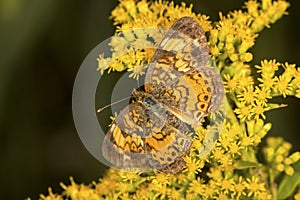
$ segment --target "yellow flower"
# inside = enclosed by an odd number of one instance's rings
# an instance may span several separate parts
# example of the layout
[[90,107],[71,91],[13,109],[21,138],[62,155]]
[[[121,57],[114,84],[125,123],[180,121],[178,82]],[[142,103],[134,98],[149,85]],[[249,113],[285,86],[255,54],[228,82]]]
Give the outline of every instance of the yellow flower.
[[273,2],[272,7],[271,5],[271,9],[268,9],[268,12],[267,12],[270,17],[270,21],[273,23],[282,17],[283,14],[287,14],[287,12],[285,10],[291,5],[288,2],[284,1],[276,1],[278,2]]
[[136,192],[132,197],[132,199],[137,200],[145,200],[149,199],[148,193],[149,194],[150,192],[149,187],[148,189],[147,185],[143,184],[141,185],[140,185],[138,190]]
[[82,184],[78,185],[74,182],[74,181],[72,177],[70,178],[71,184],[70,186],[66,186],[66,185],[62,183],[60,184],[63,189],[65,190],[66,196],[70,197],[73,199],[87,199],[96,200],[100,200],[100,198],[98,194],[96,194],[95,190],[87,186]]
[[232,195],[233,196],[235,196],[237,200],[238,198],[239,200],[240,196],[245,196],[246,194],[245,190],[246,188],[246,182],[244,181],[242,176],[239,176],[238,181],[236,182],[234,182],[234,189]]
[[255,101],[256,97],[256,94],[255,94],[253,85],[248,85],[245,89],[244,87],[242,93],[238,94],[237,97],[238,97],[240,101],[244,101],[247,104],[251,104]]
[[123,181],[128,182],[131,184],[134,182],[137,182],[141,180],[142,179],[139,173],[125,172],[121,171],[120,170],[119,175],[123,180]]
[[114,21],[115,19],[114,25],[122,23],[127,21],[129,17],[129,16],[127,12],[124,7],[118,6],[120,7],[115,8],[112,12],[112,16],[114,16]]
[[253,113],[254,117],[254,119],[258,119],[260,116],[264,119],[266,119],[266,115],[265,117],[264,112],[268,110],[268,108],[264,107],[264,105],[259,102],[258,102],[254,104],[251,112]]
[[280,172],[283,172],[285,167],[284,166],[284,165],[280,163],[280,164],[275,165],[275,169]]
[[107,195],[106,198],[108,200],[113,200],[120,199],[120,195],[117,193],[111,193]]
[[204,196],[203,200],[204,199],[212,198],[214,195],[215,194],[219,192],[215,189],[218,188],[217,184],[218,183],[212,180],[211,179],[207,185],[206,183],[206,186],[203,192],[203,198]]
[[236,155],[234,154],[239,154],[240,156],[240,153],[241,155],[240,150],[242,147],[240,146],[240,142],[236,143],[238,142],[235,142],[231,143],[231,144],[229,148],[229,150],[233,157]]
[[296,152],[294,153],[287,158],[288,160],[289,158],[290,162],[285,163],[288,164],[290,165],[290,164],[298,162],[300,159],[300,152]]
[[292,176],[294,173],[294,168],[290,166],[287,166],[285,169],[285,173],[290,176]]
[[298,88],[300,88],[300,67],[298,67],[295,71],[294,76],[294,80],[293,81],[294,85]]
[[300,192],[298,192],[298,193],[294,195],[294,199],[296,200],[300,200]]
[[220,149],[222,148],[217,147],[213,149],[213,151],[212,158],[213,156],[216,160],[220,160],[224,155],[224,150]]
[[70,186],[66,186],[66,185],[62,183],[60,184],[62,188],[66,191],[66,195],[72,197],[72,198],[76,198],[79,192],[80,188],[80,186],[75,183],[73,178],[71,176],[70,179],[71,184]]
[[225,74],[224,77],[225,81],[224,84],[224,88],[227,90],[225,91],[231,93],[238,89],[238,78],[239,77],[235,76],[231,78],[229,74]]
[[108,73],[110,73],[112,71],[123,71],[125,68],[124,64],[118,59],[119,60],[116,60],[109,65],[109,68]]
[[146,0],[142,0],[138,2],[137,5],[137,6],[139,13],[145,13],[145,14],[149,12],[151,12],[148,6],[148,4]]
[[275,88],[273,88],[275,84],[275,82],[274,78],[265,78],[263,75],[263,78],[260,78],[256,79],[260,82],[262,83],[259,85],[259,86],[264,89],[268,90],[272,90]]
[[272,96],[271,95],[271,90],[268,88],[263,88],[265,87],[261,88],[256,86],[255,89],[255,95],[258,103],[260,103],[264,105],[265,106],[269,98],[270,100]]
[[226,150],[228,150],[229,147],[231,142],[232,142],[228,136],[226,135],[221,135],[220,140],[219,138],[219,143],[217,143],[217,146],[221,146]]
[[260,31],[265,27],[269,27],[270,20],[267,14],[263,12],[258,12],[258,16],[255,19],[251,25],[251,26],[254,30],[255,31]]
[[219,200],[229,200],[230,199],[227,195],[222,193],[221,191],[220,193],[218,193],[217,197],[214,199]]
[[170,177],[171,176],[160,173],[156,173],[155,176],[150,177],[153,178],[152,181],[153,184],[158,185],[164,186],[166,185],[170,185]]
[[195,158],[187,157],[185,159],[186,163],[186,167],[188,167],[182,171],[184,172],[186,171],[191,172],[195,174],[198,174],[204,166],[204,162],[201,160]]
[[204,138],[199,139],[199,137],[200,136],[196,135],[193,140],[192,146],[191,147],[192,149],[197,151],[202,148],[203,144],[202,146],[202,142]]
[[184,173],[178,173],[172,176],[170,176],[170,181],[172,185],[177,184],[183,185],[187,183],[188,182],[190,181],[186,178],[186,174]]
[[243,146],[245,148],[249,146],[251,146],[255,143],[254,142],[253,138],[248,136],[245,134],[244,135],[241,139],[241,146]]
[[249,62],[253,59],[253,55],[251,53],[247,52],[248,53],[244,53],[240,55],[240,60],[243,62]]
[[188,193],[195,195],[202,195],[204,190],[204,181],[202,179],[198,178],[197,179],[192,181],[189,185],[187,192]]
[[220,186],[223,193],[226,194],[230,193],[230,192],[234,191],[234,180],[230,178],[225,177],[225,179],[224,177],[221,181],[220,179],[219,186]]
[[117,181],[113,180],[105,179],[105,178],[99,181],[101,182],[98,183],[94,183],[95,187],[95,191],[99,194],[102,195],[106,195],[115,190],[116,188]]
[[252,115],[253,115],[252,110],[253,106],[252,104],[248,105],[245,104],[247,103],[242,102],[238,104],[238,108],[237,108],[233,111],[239,116],[237,117],[241,119],[241,121],[245,121],[251,119]]
[[129,184],[125,182],[119,182],[117,183],[116,184],[116,189],[117,187],[116,191],[117,191],[119,195],[128,193],[129,192],[133,192],[134,190],[134,186],[131,184]]
[[132,71],[132,72],[129,76],[129,77],[133,77],[133,78],[138,80],[140,76],[144,75],[145,74],[145,70],[146,66],[144,65],[138,65],[136,66],[130,67],[129,66],[128,71]]
[[209,171],[211,171],[207,173],[207,176],[211,178],[216,181],[223,178],[222,175],[222,173],[219,168],[210,167]]
[[[114,47],[113,52],[119,54],[117,55],[121,55],[125,53],[126,53],[126,49],[129,47],[131,42],[134,38],[133,33],[126,31],[124,36],[118,35],[120,34],[111,37],[111,41],[110,41],[109,45]],[[129,34],[132,37],[130,38],[129,39]]]
[[295,64],[290,64],[286,62],[287,63],[282,64],[282,66],[284,69],[285,70],[282,75],[285,79],[291,81],[292,78],[295,77],[296,73],[297,73],[296,66]]
[[184,197],[183,193],[181,189],[178,189],[174,187],[173,187],[169,190],[168,195],[168,199],[176,200],[180,200],[184,198]]
[[292,93],[291,86],[288,79],[283,76],[278,76],[280,77],[275,77],[275,86],[274,90],[277,92],[278,92],[282,95],[284,96],[282,97],[286,97],[286,95],[291,95]]
[[253,15],[255,17],[259,16],[258,15],[258,9],[259,5],[258,2],[254,1],[249,1],[245,3],[245,5],[247,9],[249,14]]
[[[49,195],[47,196],[41,194],[40,197],[41,200],[63,200],[63,199],[60,195],[54,194],[53,193],[51,188],[48,188],[48,191]],[[29,197],[28,200],[30,200]]]
[[161,185],[156,185],[155,190],[156,194],[154,195],[154,199],[165,199],[165,198],[169,192],[168,193],[169,188]]
[[262,75],[264,79],[268,79],[273,78],[273,75],[274,77],[276,70],[277,72],[279,65],[280,67],[280,63],[276,62],[276,60],[266,61],[268,60],[264,60],[262,61],[261,62],[261,66],[256,66],[258,65],[254,66],[258,69],[260,69],[256,72],[263,74]]
[[258,195],[258,199],[261,200],[271,200],[272,199],[272,195],[266,191],[264,192],[260,192]]
[[111,60],[111,58],[104,58],[104,54],[101,54],[97,59],[98,63],[98,67],[97,70],[100,71],[101,74],[103,74],[105,70],[107,70],[109,67]]
[[232,171],[232,165],[233,159],[232,159],[230,154],[226,154],[217,161],[221,164],[222,167],[226,168],[227,171],[228,169],[228,173],[231,169]]
[[[239,88],[245,88],[249,86],[249,85],[253,85],[253,77],[245,75],[241,75],[239,78]],[[242,69],[246,72],[244,73],[247,73],[247,69]],[[240,72],[243,73],[243,71]]]
[[266,188],[265,183],[261,182],[259,182],[259,179],[255,176],[254,175],[251,179],[249,178],[246,179],[246,181],[247,181],[245,185],[246,185],[246,186],[249,191],[247,196],[249,197],[253,196],[251,195],[258,196],[261,192],[265,192],[266,190]]
[[133,0],[127,0],[125,3],[125,0],[123,4],[122,1],[120,2],[124,7],[129,14],[130,16],[134,17],[137,12],[136,5],[135,6],[135,1]]

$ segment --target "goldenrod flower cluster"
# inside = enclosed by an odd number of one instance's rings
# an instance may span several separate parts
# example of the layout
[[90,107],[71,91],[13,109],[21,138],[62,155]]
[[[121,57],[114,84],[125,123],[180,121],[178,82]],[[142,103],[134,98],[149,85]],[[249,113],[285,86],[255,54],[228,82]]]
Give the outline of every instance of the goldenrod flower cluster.
[[[257,1],[251,0],[245,3],[244,9],[231,12],[226,15],[220,13],[220,21],[212,23],[208,20],[208,16],[192,13],[192,6],[186,6],[185,2],[178,6],[172,2],[154,1],[120,0],[119,4],[112,12],[112,18],[117,28],[116,33],[125,31],[126,35],[121,38],[116,36],[111,42],[112,53],[111,57],[98,56],[98,69],[101,73],[113,71],[130,71],[133,78],[137,78],[145,73],[145,69],[142,64],[149,62],[164,34],[147,41],[144,31],[132,33],[126,30],[148,27],[162,27],[169,28],[179,17],[188,16],[194,17],[208,34],[208,39],[211,55],[223,79],[226,93],[226,118],[218,141],[212,151],[203,157],[199,159],[199,150],[202,145],[202,138],[208,131],[204,128],[199,127],[191,148],[191,154],[185,157],[186,167],[180,174],[164,174],[156,171],[141,174],[125,172],[109,169],[103,178],[89,185],[76,184],[71,177],[71,185],[61,184],[65,191],[63,195],[56,195],[49,189],[49,196],[41,195],[41,199],[47,200],[68,198],[69,199],[175,199],[263,199],[282,199],[290,197],[300,200],[300,191],[294,191],[299,184],[300,170],[300,152],[290,154],[291,144],[281,138],[267,137],[266,146],[261,148],[258,146],[271,128],[272,124],[266,122],[265,112],[274,109],[286,106],[282,104],[269,103],[272,98],[278,96],[294,96],[300,98],[300,69],[293,64],[285,63],[280,63],[275,60],[263,60],[260,64],[253,66],[248,63],[254,58],[249,50],[254,44],[259,32],[268,27],[286,14],[289,3],[283,0],[274,1],[268,0]],[[138,44],[143,40],[149,43],[146,49],[134,49],[134,43]],[[259,77],[255,78],[252,74],[252,70],[257,70]],[[133,47],[132,51],[128,51],[128,46]]]

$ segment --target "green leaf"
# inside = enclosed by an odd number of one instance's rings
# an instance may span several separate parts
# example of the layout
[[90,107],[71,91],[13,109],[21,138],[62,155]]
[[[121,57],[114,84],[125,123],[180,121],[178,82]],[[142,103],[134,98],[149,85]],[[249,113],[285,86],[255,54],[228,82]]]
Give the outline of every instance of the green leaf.
[[279,185],[278,191],[277,194],[278,199],[285,199],[291,196],[293,193],[295,189],[300,183],[300,162],[298,162],[295,164],[291,166],[294,168],[294,173],[292,176],[286,175],[283,178]]
[[240,160],[238,161],[233,165],[238,169],[244,169],[257,167],[261,164],[255,162],[247,161]]

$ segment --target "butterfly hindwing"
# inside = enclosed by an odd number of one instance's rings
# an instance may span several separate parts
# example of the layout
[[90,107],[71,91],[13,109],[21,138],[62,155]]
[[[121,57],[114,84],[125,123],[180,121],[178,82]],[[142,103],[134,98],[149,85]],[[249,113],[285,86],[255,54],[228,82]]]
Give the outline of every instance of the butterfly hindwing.
[[[169,166],[175,162],[181,163],[180,167],[185,162],[182,158],[183,154],[188,154],[192,141],[192,137],[186,133],[191,132],[191,128],[171,113],[164,109],[163,105],[159,104],[154,104],[147,107],[143,103],[137,102],[133,102],[121,111],[113,123],[105,137],[102,147],[103,156],[114,166],[119,169],[123,169],[133,171],[145,171],[155,169],[166,172],[169,172]],[[176,173],[183,168],[177,167],[168,173]],[[153,98],[150,93],[145,94]],[[141,95],[140,91],[137,95]]]
[[109,130],[104,139],[102,147],[102,153],[105,158],[114,166],[119,169],[125,169],[129,168],[144,169],[144,170],[149,168],[148,163],[146,156],[144,138],[143,139],[144,132],[141,126],[138,125],[136,119],[139,119],[139,115],[138,111],[142,110],[138,104],[130,104],[119,113],[115,120],[112,124]]

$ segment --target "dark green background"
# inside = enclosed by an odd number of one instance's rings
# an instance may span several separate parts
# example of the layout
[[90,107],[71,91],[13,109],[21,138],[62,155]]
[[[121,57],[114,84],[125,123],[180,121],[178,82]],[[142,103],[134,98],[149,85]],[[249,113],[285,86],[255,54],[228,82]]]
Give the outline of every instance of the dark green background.
[[[79,139],[73,121],[71,107],[72,88],[76,73],[86,55],[98,44],[113,34],[114,30],[112,23],[108,18],[112,9],[117,5],[117,1],[91,0],[81,1],[61,0],[0,0],[0,134],[0,157],[1,161],[0,182],[0,199],[23,199],[29,196],[37,200],[39,193],[47,194],[48,187],[53,187],[55,192],[61,192],[59,182],[69,183],[69,176],[73,176],[77,182],[89,183],[98,179],[105,170],[104,166],[91,156],[86,150]],[[290,15],[286,16],[269,29],[265,29],[256,42],[256,46],[252,50],[254,57],[253,63],[258,64],[261,59],[271,59],[275,58],[279,61],[288,61],[300,65],[300,44],[299,40],[300,30],[300,1],[291,1],[292,6],[289,10]],[[288,98],[289,108],[268,112],[268,121],[274,122],[270,135],[281,135],[294,144],[294,150],[299,149],[299,141],[298,130],[300,101],[294,98]],[[220,0],[216,1],[186,1],[186,3],[194,3],[194,11],[211,16],[211,20],[217,20],[219,11],[226,13],[231,10],[238,9],[243,5],[243,1]],[[276,100],[283,103],[282,99]],[[108,85],[113,83],[107,81]]]

